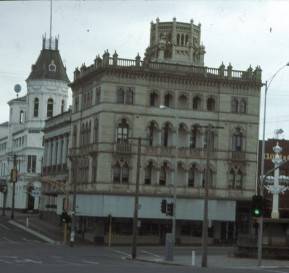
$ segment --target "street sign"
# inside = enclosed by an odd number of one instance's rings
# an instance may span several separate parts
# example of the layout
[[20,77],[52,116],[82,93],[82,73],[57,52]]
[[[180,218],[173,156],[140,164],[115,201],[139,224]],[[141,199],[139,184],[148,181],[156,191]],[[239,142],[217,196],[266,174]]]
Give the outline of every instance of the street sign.
[[35,198],[40,196],[41,195],[41,191],[38,189],[33,189],[30,194],[31,196],[35,197]]

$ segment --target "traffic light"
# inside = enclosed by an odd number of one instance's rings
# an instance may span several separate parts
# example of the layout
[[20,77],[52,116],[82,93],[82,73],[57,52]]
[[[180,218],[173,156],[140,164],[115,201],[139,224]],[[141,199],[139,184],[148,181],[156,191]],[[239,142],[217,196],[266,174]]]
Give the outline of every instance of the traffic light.
[[259,217],[263,216],[263,197],[260,195],[255,195],[252,197],[251,212],[252,217]]
[[161,203],[161,211],[162,213],[166,213],[167,211],[167,202],[164,198]]
[[68,213],[64,211],[65,212],[62,212],[61,216],[60,216],[62,224],[63,223],[70,223],[71,221],[71,217],[67,214]]
[[167,215],[172,216],[173,216],[174,210],[174,203],[168,203],[167,206]]

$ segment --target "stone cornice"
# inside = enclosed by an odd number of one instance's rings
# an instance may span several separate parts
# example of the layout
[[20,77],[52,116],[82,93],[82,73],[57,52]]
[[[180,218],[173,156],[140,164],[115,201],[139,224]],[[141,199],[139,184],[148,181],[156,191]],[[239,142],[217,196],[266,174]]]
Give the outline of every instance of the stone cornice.
[[[192,68],[179,65],[159,64],[153,64],[153,66],[127,66],[109,65],[97,67],[91,66],[76,76],[74,82],[70,84],[73,90],[84,83],[99,79],[105,75],[108,76],[114,76],[119,78],[143,80],[151,82],[163,82],[171,84],[178,84],[194,86],[229,86],[235,88],[255,88],[258,90],[262,85],[261,80],[252,77],[242,76],[247,72],[237,71],[239,76],[233,77],[226,76],[219,74],[218,69],[203,67],[192,67]],[[157,67],[154,65],[160,65]],[[171,69],[175,67],[175,70]]]

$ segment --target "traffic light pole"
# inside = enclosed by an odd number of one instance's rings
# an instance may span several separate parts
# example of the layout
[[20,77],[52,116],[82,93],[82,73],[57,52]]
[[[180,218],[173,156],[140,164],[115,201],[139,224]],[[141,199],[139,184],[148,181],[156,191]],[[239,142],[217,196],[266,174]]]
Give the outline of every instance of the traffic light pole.
[[138,224],[138,219],[139,199],[139,187],[140,173],[141,161],[140,163],[141,153],[141,143],[142,139],[140,138],[138,138],[138,142],[137,161],[137,165],[136,184],[135,192],[134,205],[134,209],[133,228],[132,247],[132,259],[135,259],[136,257],[136,246],[137,242]]
[[209,171],[210,163],[210,159],[211,139],[211,125],[209,125],[207,131],[207,152],[206,167],[206,171],[205,176],[206,174],[204,189],[205,187],[204,203],[204,207],[202,231],[202,261],[201,263],[202,267],[207,267],[207,254],[208,234],[208,200],[209,180],[209,176],[210,172]]
[[12,221],[14,218],[15,202],[15,186],[17,179],[17,158],[16,154],[14,154],[13,159],[13,166],[11,178],[12,186],[12,199],[11,216]]

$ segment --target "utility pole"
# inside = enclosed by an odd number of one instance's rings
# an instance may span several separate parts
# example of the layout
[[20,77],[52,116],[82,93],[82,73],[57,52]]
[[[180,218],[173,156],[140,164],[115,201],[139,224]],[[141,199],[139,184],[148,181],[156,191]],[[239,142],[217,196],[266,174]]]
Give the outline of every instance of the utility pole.
[[7,193],[7,185],[8,184],[4,185],[3,194],[3,199],[2,212],[2,216],[6,216],[6,207]]
[[11,174],[12,190],[12,201],[11,216],[12,221],[14,218],[15,201],[15,185],[17,181],[17,156],[15,153],[13,156],[13,169],[11,170]]
[[206,164],[205,181],[204,190],[205,188],[204,203],[203,223],[202,228],[202,264],[201,262],[202,267],[207,267],[207,254],[208,234],[208,199],[209,181],[210,171],[209,173],[210,163],[210,159],[211,139],[211,125],[209,125],[206,132],[207,136],[207,153]]
[[[76,179],[75,175],[72,175],[73,187],[73,203],[72,208],[71,223],[71,227],[70,242],[70,246],[73,247],[75,242],[76,224]],[[75,161],[73,158],[72,163],[72,170],[74,170],[74,166],[75,167],[73,163],[75,163]]]
[[137,166],[136,183],[134,201],[134,209],[133,228],[132,247],[132,259],[135,259],[136,257],[136,246],[137,242],[138,226],[138,219],[139,199],[139,190],[140,170],[141,164],[140,160],[141,156],[141,142],[142,140],[139,136],[138,140],[138,144],[137,159]]

